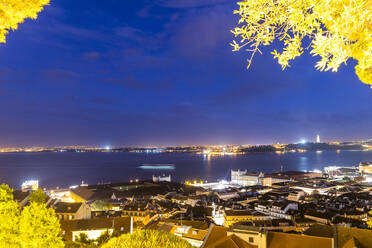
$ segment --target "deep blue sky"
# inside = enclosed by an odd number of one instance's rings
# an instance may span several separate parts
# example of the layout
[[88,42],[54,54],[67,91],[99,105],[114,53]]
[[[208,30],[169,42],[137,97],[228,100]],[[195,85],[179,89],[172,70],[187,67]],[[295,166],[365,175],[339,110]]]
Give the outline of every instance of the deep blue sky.
[[293,62],[291,67],[283,72],[268,50],[264,49],[264,54],[256,56],[250,70],[246,69],[248,53],[231,53],[232,35],[229,31],[237,21],[232,12],[235,7],[234,0],[164,0],[146,1],[98,0],[94,1],[52,0],[51,4],[42,12],[37,20],[28,20],[8,36],[6,44],[0,45],[0,146],[80,144],[91,145],[135,145],[251,143],[295,142],[302,138],[315,139],[316,134],[320,134],[323,140],[352,140],[372,138],[372,90],[360,82],[354,73],[352,60],[348,66],[342,65],[338,73],[314,71],[315,59],[307,53]]

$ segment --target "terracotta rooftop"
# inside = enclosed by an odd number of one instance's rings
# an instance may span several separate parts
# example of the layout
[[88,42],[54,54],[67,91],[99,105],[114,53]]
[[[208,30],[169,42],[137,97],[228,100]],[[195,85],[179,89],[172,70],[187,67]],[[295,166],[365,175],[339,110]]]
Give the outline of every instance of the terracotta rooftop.
[[305,235],[321,237],[333,238],[334,236],[333,228],[331,226],[318,224],[314,224],[308,229],[304,232]]
[[[282,247],[291,248],[299,248],[297,247],[306,248],[312,248],[316,247],[327,248],[333,248],[333,240],[332,238],[328,238],[312,236],[293,234],[274,232],[269,232],[267,238],[267,248],[284,248]],[[282,245],[285,244],[285,246]]]
[[[357,244],[356,248],[368,248],[372,247],[372,230],[368,229],[364,229],[345,227],[338,226],[337,229],[337,247],[342,248],[346,248],[353,247],[349,245],[353,242]],[[350,239],[354,239],[351,242]]]
[[209,229],[209,231],[204,242],[204,247],[207,247],[221,239],[225,238],[227,235],[227,228],[222,226],[216,226],[212,225]]
[[204,247],[206,248],[257,248],[257,246],[253,246],[234,234],[233,234],[231,235],[230,235],[220,239],[213,243],[207,246]]
[[57,202],[53,207],[56,213],[75,213],[79,210],[82,205],[82,203],[75,203],[61,202]]
[[187,233],[182,235],[182,237],[186,238],[193,239],[201,241],[203,241],[206,236],[208,231],[207,230],[203,230],[192,228],[191,227]]

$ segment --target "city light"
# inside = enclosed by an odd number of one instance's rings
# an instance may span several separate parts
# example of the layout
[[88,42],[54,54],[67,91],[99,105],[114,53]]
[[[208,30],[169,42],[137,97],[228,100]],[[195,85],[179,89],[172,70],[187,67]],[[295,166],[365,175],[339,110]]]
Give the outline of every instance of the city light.
[[[176,248],[312,248],[335,248],[372,247],[372,110],[372,92],[366,85],[372,86],[372,0],[301,0],[297,1],[247,0],[185,0],[96,1],[8,0],[0,0],[0,40],[2,60],[0,67],[0,95],[2,101],[0,139],[0,248]],[[301,55],[314,55],[317,61],[302,59],[295,65],[293,60]],[[337,72],[347,61],[355,69]],[[317,71],[334,71],[335,75],[322,77]],[[269,52],[279,67],[266,62]],[[244,49],[247,55],[232,54]],[[291,67],[287,75],[279,70]],[[253,58],[258,58],[257,64],[251,66]]]

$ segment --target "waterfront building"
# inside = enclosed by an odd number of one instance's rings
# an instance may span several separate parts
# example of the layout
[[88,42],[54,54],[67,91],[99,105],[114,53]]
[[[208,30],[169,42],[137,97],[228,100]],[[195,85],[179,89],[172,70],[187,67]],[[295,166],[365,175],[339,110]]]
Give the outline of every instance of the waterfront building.
[[271,187],[274,184],[279,183],[288,182],[291,180],[287,177],[279,176],[277,175],[273,175],[275,176],[266,176],[262,178],[262,184],[263,186],[267,186]]
[[331,178],[338,179],[342,179],[345,177],[354,178],[360,176],[361,172],[361,167],[355,166],[349,166],[351,167],[343,166],[327,166],[329,167],[325,167],[324,170],[328,175]]
[[360,162],[359,167],[360,174],[370,176],[372,176],[372,162]]
[[258,174],[254,173],[248,173],[247,170],[242,171],[240,170],[236,170],[238,171],[231,170],[231,183],[236,184],[242,186],[249,186],[261,184],[261,180],[264,176],[263,173]]
[[39,187],[39,181],[37,180],[30,180],[23,182],[21,187],[22,191],[30,191],[28,190],[36,191]]
[[153,175],[152,178],[153,182],[171,182],[171,175],[167,176],[163,175],[164,176],[157,176]]

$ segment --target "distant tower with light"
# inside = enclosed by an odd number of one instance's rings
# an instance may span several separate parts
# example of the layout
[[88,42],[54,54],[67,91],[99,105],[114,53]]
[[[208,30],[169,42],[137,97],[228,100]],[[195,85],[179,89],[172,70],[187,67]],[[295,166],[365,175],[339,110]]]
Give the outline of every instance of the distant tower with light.
[[316,143],[320,143],[320,136],[318,135],[317,134]]

